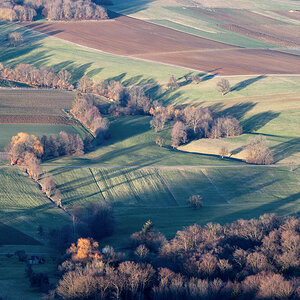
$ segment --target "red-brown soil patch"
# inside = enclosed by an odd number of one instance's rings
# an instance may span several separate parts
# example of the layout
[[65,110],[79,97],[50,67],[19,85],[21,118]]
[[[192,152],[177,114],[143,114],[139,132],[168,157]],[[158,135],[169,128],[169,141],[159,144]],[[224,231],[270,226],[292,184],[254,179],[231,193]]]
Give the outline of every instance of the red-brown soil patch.
[[288,25],[262,25],[264,24],[256,25],[251,25],[243,26],[231,24],[227,24],[225,25],[220,25],[222,28],[260,40],[269,43],[277,45],[283,47],[296,47],[300,45],[300,26]]
[[280,74],[285,74],[300,73],[299,57],[294,55],[284,53],[265,50],[266,51],[258,51],[249,50],[217,42],[169,29],[165,27],[128,17],[122,16],[112,20],[101,22],[76,22],[34,23],[27,26],[33,29],[78,44],[114,54],[129,56],[171,64],[207,72],[217,69],[219,74],[226,75],[238,75],[265,74],[269,73]]
[[294,11],[274,11],[278,14],[292,19],[299,20],[300,22],[300,10],[296,10]]
[[69,120],[60,116],[39,115],[0,115],[0,124],[41,124],[62,125],[75,125],[75,123],[73,120]]
[[299,56],[288,54],[282,52],[258,49],[235,49],[233,50],[227,50],[200,52],[189,52],[188,55],[185,53],[171,53],[159,54],[159,58],[155,54],[151,55],[144,55],[149,59],[163,61],[169,63],[176,63],[178,65],[193,68],[198,67],[202,70],[215,70],[216,73],[230,75],[255,74],[296,74],[300,73],[300,60]]
[[74,22],[67,22],[45,23],[41,24],[35,23],[28,25],[32,29],[70,41],[89,47],[102,50],[106,52],[123,55],[131,55],[149,53],[186,50],[201,49],[216,49],[228,48],[228,45],[173,30],[168,28],[125,16],[121,16],[110,21]]

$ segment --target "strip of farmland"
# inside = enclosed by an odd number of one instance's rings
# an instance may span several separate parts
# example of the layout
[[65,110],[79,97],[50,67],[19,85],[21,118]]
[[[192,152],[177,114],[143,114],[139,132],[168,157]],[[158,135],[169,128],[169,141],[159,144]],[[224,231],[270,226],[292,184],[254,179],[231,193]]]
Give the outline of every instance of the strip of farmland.
[[29,24],[28,27],[35,30],[73,43],[114,54],[133,57],[180,66],[207,72],[217,69],[218,74],[226,75],[259,74],[296,74],[300,73],[299,57],[295,55],[269,50],[254,50],[237,47],[195,36],[125,16],[121,16],[110,21],[102,22],[67,22],[39,23]]

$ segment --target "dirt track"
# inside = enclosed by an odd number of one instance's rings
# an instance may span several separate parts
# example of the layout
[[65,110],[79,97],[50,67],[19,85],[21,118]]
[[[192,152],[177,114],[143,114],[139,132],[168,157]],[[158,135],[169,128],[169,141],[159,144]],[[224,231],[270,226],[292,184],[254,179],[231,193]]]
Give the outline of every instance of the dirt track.
[[122,16],[109,21],[78,22],[34,23],[26,26],[37,31],[50,35],[84,46],[110,53],[121,55],[134,57],[166,63],[208,72],[214,70],[221,75],[241,75],[264,74],[296,74],[300,73],[300,69],[299,56],[268,50],[252,50],[244,49],[198,37],[125,16]]

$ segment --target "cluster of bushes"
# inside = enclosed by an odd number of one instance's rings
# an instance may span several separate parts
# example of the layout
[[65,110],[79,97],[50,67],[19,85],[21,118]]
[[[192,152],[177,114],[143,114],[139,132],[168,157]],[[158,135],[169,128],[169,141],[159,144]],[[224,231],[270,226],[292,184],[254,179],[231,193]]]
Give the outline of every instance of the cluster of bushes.
[[101,80],[97,83],[94,82],[86,76],[84,76],[78,81],[77,87],[78,91],[85,93],[92,93],[109,99],[113,104],[110,109],[110,113],[116,116],[123,115],[148,114],[152,106],[152,99],[146,95],[142,87],[136,87],[127,88],[119,82],[115,81]]
[[0,78],[8,80],[15,81],[39,87],[54,88],[67,90],[71,90],[74,88],[70,81],[72,81],[71,74],[66,70],[62,70],[56,74],[53,68],[47,67],[42,67],[38,69],[28,64],[18,64],[14,69],[4,66],[0,62]]
[[167,241],[162,234],[154,231],[151,222],[147,222],[141,231],[132,235],[133,247],[127,257],[114,252],[112,248],[106,247],[99,251],[98,244],[91,239],[80,239],[67,250],[69,257],[59,268],[63,275],[55,291],[56,295],[66,299],[137,299],[298,299],[300,295],[299,283],[300,259],[300,219],[293,217],[278,217],[274,215],[263,215],[259,219],[241,220],[223,226],[210,223],[203,227],[195,225],[178,232],[172,240]]
[[185,143],[189,140],[197,138],[214,138],[238,136],[242,133],[242,129],[237,119],[232,117],[223,117],[215,118],[209,108],[200,108],[192,106],[188,106],[182,110],[176,109],[172,106],[164,107],[158,106],[151,109],[150,114],[154,116],[150,123],[151,127],[157,132],[165,127],[165,123],[169,120],[174,120],[174,125],[172,131],[172,143],[173,147],[177,147],[180,145]]
[[50,20],[99,20],[108,19],[108,15],[106,9],[94,3],[90,0],[55,0],[51,1],[45,0],[0,0],[0,19],[8,21],[31,21],[39,14]]
[[46,159],[62,156],[80,155],[84,154],[84,144],[81,138],[77,133],[77,135],[73,134],[69,134],[63,131],[61,131],[57,136],[53,135],[49,136],[44,135],[39,139],[43,147],[43,153],[41,157],[42,160],[48,160]]
[[84,97],[79,94],[76,97],[71,110],[72,115],[77,119],[85,126],[91,130],[94,134],[97,142],[99,144],[103,142],[103,140],[109,137],[109,124],[107,119],[102,117],[100,112],[96,106],[91,103],[88,99]]

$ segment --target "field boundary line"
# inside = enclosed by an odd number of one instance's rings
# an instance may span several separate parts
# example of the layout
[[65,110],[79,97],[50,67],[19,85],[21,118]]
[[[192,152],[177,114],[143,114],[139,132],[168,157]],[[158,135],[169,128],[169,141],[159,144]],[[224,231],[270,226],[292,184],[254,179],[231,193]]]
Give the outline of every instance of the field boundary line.
[[176,199],[176,198],[171,190],[170,186],[168,184],[163,175],[162,176],[159,169],[157,169],[155,173],[157,174],[161,181],[164,187],[165,187],[168,194],[171,195],[171,199],[172,197],[174,202],[175,202],[177,208],[179,205]]
[[205,169],[204,170],[202,169],[199,170],[202,172],[203,176],[204,175],[214,188],[218,194],[220,198],[221,198],[228,204],[230,204],[230,201],[226,199],[221,191],[214,183],[210,177]]
[[89,170],[94,181],[99,190],[100,193],[104,201],[106,201],[105,197],[104,196],[98,183],[91,169],[91,168],[90,166]]
[[[261,165],[240,164],[228,165],[154,165],[150,166],[136,165],[84,165],[42,165],[43,167],[48,168],[98,168],[102,169],[123,168],[135,168],[148,169],[146,168],[153,169],[159,169],[190,168],[248,168],[246,167],[253,168],[257,167],[261,168],[265,167],[266,168],[276,168],[288,166],[290,165],[287,163],[281,163],[283,164]],[[3,168],[13,168],[17,166],[5,165],[0,165],[0,169]],[[295,163],[296,167],[300,165],[300,163]]]

